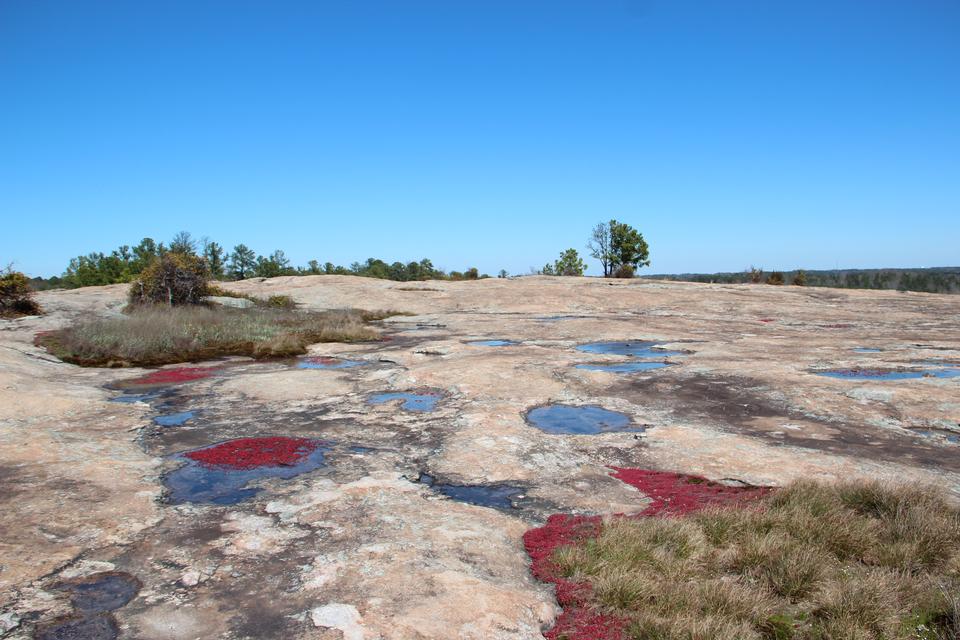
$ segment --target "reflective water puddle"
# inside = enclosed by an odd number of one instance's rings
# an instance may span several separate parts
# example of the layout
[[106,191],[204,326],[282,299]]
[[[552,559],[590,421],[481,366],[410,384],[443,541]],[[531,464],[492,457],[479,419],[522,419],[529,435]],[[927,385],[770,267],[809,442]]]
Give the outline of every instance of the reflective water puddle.
[[576,347],[577,351],[599,354],[618,355],[639,358],[660,358],[687,355],[684,351],[674,351],[657,348],[657,343],[649,341],[625,341],[623,342],[604,342],[583,344]]
[[494,339],[492,340],[479,340],[466,342],[466,344],[473,346],[480,346],[497,347],[517,345],[521,343],[515,341],[498,339]]
[[363,361],[351,360],[328,357],[307,357],[299,359],[297,363],[297,368],[306,369],[344,369],[368,365],[370,363]]
[[653,361],[631,361],[631,362],[611,364],[597,363],[575,365],[575,368],[584,370],[599,371],[618,373],[624,373],[640,371],[653,370],[673,366],[669,363]]
[[429,412],[434,410],[437,403],[441,398],[441,394],[431,393],[392,392],[388,393],[383,393],[374,395],[368,399],[368,403],[374,405],[380,405],[398,400],[403,400],[401,407],[403,410],[415,412]]
[[856,347],[851,350],[857,353],[879,353],[883,351],[883,350],[879,348],[865,347]]
[[643,432],[644,428],[634,425],[628,415],[592,405],[580,406],[556,404],[533,408],[525,416],[528,423],[548,433],[557,434],[596,434],[610,432]]
[[119,396],[114,397],[110,399],[111,402],[122,403],[128,403],[147,402],[168,395],[168,392],[164,390],[157,390],[145,393],[132,393],[126,392]]
[[316,469],[325,465],[324,455],[330,448],[331,443],[315,439],[280,437],[240,438],[176,455],[174,459],[181,460],[185,463],[165,476],[164,482],[168,490],[167,501],[175,505],[188,502],[227,505],[239,503],[256,495],[260,488],[246,486],[254,481],[267,478],[288,479]]
[[161,415],[154,418],[155,423],[160,426],[167,427],[180,426],[195,417],[197,411],[185,411],[181,412]]
[[813,373],[821,376],[840,379],[855,380],[897,380],[931,378],[949,378],[960,377],[960,368],[949,368],[914,370],[874,369],[860,368],[851,368],[847,369],[840,369],[817,371]]
[[417,482],[425,484],[434,490],[454,500],[474,505],[506,510],[507,509],[517,509],[516,500],[524,497],[525,488],[521,487],[501,484],[481,485],[459,485],[436,483],[435,477],[421,472]]

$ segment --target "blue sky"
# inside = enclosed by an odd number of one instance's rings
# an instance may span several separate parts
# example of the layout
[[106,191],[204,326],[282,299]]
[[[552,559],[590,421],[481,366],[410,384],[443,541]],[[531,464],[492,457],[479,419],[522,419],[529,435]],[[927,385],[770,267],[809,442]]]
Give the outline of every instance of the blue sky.
[[753,263],[770,269],[960,265],[960,4],[956,0],[755,2],[462,0],[438,2],[68,1],[4,0],[0,8],[0,259],[36,276],[60,273],[71,256],[135,243],[144,236],[167,240],[181,228],[230,246],[242,241],[264,254],[281,247],[299,265],[313,258],[344,264],[374,256],[391,261],[431,257],[437,266],[523,273],[571,247],[582,250],[593,223],[613,217],[640,228],[651,246],[652,272],[740,270]]

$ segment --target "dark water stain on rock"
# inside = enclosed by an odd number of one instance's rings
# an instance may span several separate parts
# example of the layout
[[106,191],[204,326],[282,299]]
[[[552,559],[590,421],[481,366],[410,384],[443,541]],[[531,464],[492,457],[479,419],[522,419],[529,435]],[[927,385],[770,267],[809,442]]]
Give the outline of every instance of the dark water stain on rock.
[[494,339],[488,340],[478,340],[465,342],[467,345],[474,346],[499,347],[519,345],[521,343],[512,340]]
[[119,637],[119,629],[113,616],[108,614],[102,614],[94,616],[71,616],[57,619],[38,628],[34,636],[35,640],[114,640]]
[[92,575],[84,578],[67,581],[56,585],[56,589],[70,594],[70,599],[76,613],[72,615],[55,620],[48,624],[38,628],[35,638],[43,640],[111,640],[118,637],[118,628],[115,620],[110,613],[126,605],[137,595],[142,585],[138,579],[127,573],[111,571]]
[[576,434],[585,435],[612,432],[643,432],[643,428],[634,424],[628,415],[593,405],[578,406],[574,405],[554,404],[534,408],[527,413],[525,418],[528,423],[548,433],[555,434]]
[[627,356],[637,358],[662,358],[672,356],[684,356],[687,352],[679,351],[674,351],[658,348],[656,342],[648,341],[615,341],[583,344],[576,346],[576,350],[588,353]]
[[856,347],[851,350],[856,353],[879,353],[883,351],[883,350],[879,348],[867,347]]
[[375,394],[368,399],[368,403],[374,405],[380,405],[398,400],[402,400],[401,408],[408,411],[415,412],[429,412],[434,410],[438,401],[441,399],[441,395],[437,393],[390,392],[387,393]]
[[434,490],[454,500],[474,505],[504,510],[518,509],[517,501],[524,497],[525,489],[519,486],[502,484],[476,485],[459,485],[443,483],[437,483],[435,477],[425,473],[421,473],[417,481],[424,484]]
[[182,412],[172,413],[155,417],[154,421],[158,426],[167,427],[180,426],[184,424],[195,417],[197,411],[186,411]]
[[369,363],[364,361],[352,360],[329,357],[306,357],[298,360],[297,364],[297,368],[304,369],[345,369],[368,365]]
[[[679,422],[693,421],[716,426],[727,431],[752,436],[779,445],[791,445],[869,460],[880,460],[928,467],[933,469],[960,472],[960,458],[953,449],[925,442],[915,437],[854,420],[832,420],[793,407],[767,390],[763,381],[743,376],[716,377],[703,374],[689,374],[681,380],[656,376],[619,378],[605,389],[606,394],[622,397],[635,404],[669,412],[672,419]],[[761,425],[776,417],[786,422],[802,422],[820,430],[824,433],[809,433],[805,430],[785,430],[777,437]],[[591,387],[584,387],[584,393],[592,392]]]
[[116,610],[125,605],[136,596],[141,587],[140,581],[130,574],[112,571],[100,573],[84,578],[63,583],[57,586],[58,589],[70,593],[72,605],[79,611],[85,614],[93,614]]
[[631,361],[623,363],[591,363],[575,365],[575,368],[583,370],[597,371],[615,373],[629,373],[633,372],[654,370],[674,366],[670,363],[654,361]]
[[256,438],[242,438],[175,455],[174,459],[183,461],[183,465],[166,475],[164,481],[168,491],[167,500],[170,504],[199,503],[226,505],[235,504],[251,498],[259,492],[260,488],[247,486],[253,481],[270,478],[288,479],[312,471],[325,465],[324,454],[330,450],[331,442],[302,438],[274,437]]

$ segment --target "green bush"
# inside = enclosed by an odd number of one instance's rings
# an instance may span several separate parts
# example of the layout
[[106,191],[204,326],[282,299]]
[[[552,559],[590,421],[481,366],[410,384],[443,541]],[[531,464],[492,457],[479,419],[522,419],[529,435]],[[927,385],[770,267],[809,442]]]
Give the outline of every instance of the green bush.
[[794,275],[791,283],[795,286],[806,286],[807,280],[806,272],[803,270],[798,270]]
[[179,253],[168,253],[154,260],[131,286],[129,296],[131,304],[161,304],[172,306],[203,303],[203,298],[209,295],[209,269],[205,260],[194,255]]
[[29,280],[22,272],[14,271],[8,266],[5,270],[0,271],[0,316],[11,317],[27,315],[37,315],[41,313],[40,305],[33,299],[33,294],[30,288]]
[[264,305],[269,308],[282,309],[292,309],[296,308],[296,304],[292,297],[285,295],[273,295],[267,299]]
[[778,271],[773,271],[768,277],[765,284],[772,285],[784,285],[785,281],[783,273]]
[[631,264],[620,264],[613,273],[612,277],[617,278],[624,278],[628,279],[633,278],[635,273],[635,267]]

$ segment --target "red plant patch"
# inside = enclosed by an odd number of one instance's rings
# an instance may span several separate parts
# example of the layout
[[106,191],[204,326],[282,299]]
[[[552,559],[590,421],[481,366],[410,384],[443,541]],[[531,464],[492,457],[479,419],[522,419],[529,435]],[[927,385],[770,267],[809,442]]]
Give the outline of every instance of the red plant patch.
[[206,378],[214,374],[218,370],[214,367],[176,367],[178,368],[160,369],[155,371],[145,376],[133,380],[127,381],[128,384],[145,385],[168,384],[176,384]]
[[[523,538],[525,548],[531,559],[532,574],[540,581],[556,584],[556,598],[563,610],[552,628],[543,635],[549,640],[623,640],[626,620],[603,614],[590,606],[591,583],[571,581],[561,575],[551,558],[555,550],[565,546],[576,546],[598,536],[602,529],[601,516],[575,516],[563,514],[550,515],[545,526],[526,531]],[[708,480],[700,476],[631,468],[613,468],[613,477],[635,487],[652,499],[652,503],[639,514],[623,517],[682,516],[713,505],[741,502],[759,498],[773,490],[769,487],[728,486]]]
[[320,445],[320,441],[303,438],[277,437],[262,437],[258,438],[243,438],[229,441],[203,449],[186,453],[187,457],[207,466],[243,470],[265,467],[286,466],[294,466],[311,453]]
[[758,320],[759,322],[768,323],[774,322],[777,320],[773,318],[762,318]]
[[762,497],[771,491],[771,487],[729,486],[708,480],[700,476],[640,469],[622,468],[614,468],[614,477],[638,489],[652,499],[651,504],[637,516],[674,515],[683,515],[697,511],[711,505],[745,501]]

